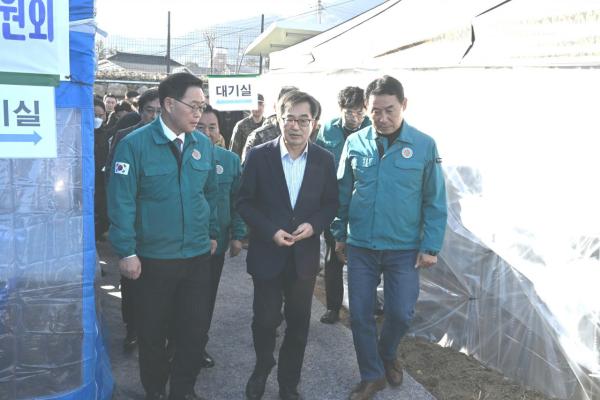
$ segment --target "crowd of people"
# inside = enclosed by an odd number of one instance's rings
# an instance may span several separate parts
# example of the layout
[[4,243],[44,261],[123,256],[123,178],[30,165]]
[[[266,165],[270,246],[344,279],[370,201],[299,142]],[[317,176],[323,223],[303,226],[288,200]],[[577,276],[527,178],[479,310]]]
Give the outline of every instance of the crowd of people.
[[[434,140],[403,120],[407,102],[401,82],[387,75],[371,82],[364,90],[358,87],[343,87],[338,94],[339,116],[321,124],[321,105],[313,96],[293,86],[282,87],[272,115],[265,116],[264,96],[258,95],[258,107],[236,123],[231,134],[222,131],[224,116],[209,105],[200,79],[188,73],[175,73],[142,94],[132,93],[120,101],[110,94],[95,100],[96,234],[100,240],[108,230],[108,238],[120,261],[123,318],[127,328],[125,348],[138,347],[141,383],[148,399],[194,400],[203,398],[193,391],[199,371],[219,362],[206,352],[218,288],[226,253],[237,257],[247,242],[247,270],[254,284],[252,332],[256,361],[245,388],[246,399],[262,399],[269,374],[276,364],[280,398],[284,400],[301,399],[299,388],[309,329],[313,292],[320,265],[320,237],[323,233],[327,249],[324,259],[327,309],[320,322],[331,324],[338,322],[344,288],[342,269],[347,266],[350,321],[361,380],[349,393],[350,400],[367,400],[388,385],[400,386],[404,376],[395,352],[401,339],[408,330],[419,291],[419,268],[435,266],[446,226],[446,196],[440,158]],[[384,277],[384,324],[378,335],[374,314],[378,307],[376,289]],[[277,329],[285,321],[280,353],[274,355]]]

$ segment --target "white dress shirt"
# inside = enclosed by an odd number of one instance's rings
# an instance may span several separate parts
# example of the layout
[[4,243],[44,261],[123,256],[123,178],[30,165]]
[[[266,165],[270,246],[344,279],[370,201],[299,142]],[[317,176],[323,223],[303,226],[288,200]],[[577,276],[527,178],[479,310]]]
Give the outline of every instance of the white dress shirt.
[[294,160],[291,157],[280,136],[279,144],[283,169],[288,190],[290,202],[294,209],[303,180],[306,164],[308,147],[308,143],[301,155]]

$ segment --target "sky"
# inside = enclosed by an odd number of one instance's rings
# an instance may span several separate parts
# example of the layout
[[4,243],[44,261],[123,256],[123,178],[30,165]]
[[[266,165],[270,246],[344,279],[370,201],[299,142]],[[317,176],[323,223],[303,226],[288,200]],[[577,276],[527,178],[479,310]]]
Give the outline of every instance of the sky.
[[[171,36],[179,36],[189,32],[220,23],[253,17],[258,17],[262,14],[280,15],[284,17],[298,15],[317,8],[317,0],[218,0],[214,1],[196,0],[96,0],[96,19],[99,28],[105,31],[110,35],[115,35],[131,37],[162,37],[166,36],[167,12],[171,10]],[[369,8],[383,0],[322,0],[323,5],[338,14],[346,12],[350,13],[350,9],[358,7]],[[325,14],[329,13],[326,8]]]

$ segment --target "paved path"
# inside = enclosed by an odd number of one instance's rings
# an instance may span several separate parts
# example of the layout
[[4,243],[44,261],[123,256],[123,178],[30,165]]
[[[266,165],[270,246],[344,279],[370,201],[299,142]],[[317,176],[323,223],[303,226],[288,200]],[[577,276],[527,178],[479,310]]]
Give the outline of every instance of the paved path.
[[[207,350],[215,359],[217,365],[213,368],[201,371],[196,387],[197,393],[211,400],[243,400],[245,383],[252,371],[255,362],[250,329],[252,301],[252,282],[245,270],[245,251],[234,259],[227,258],[222,277]],[[360,380],[350,330],[340,324],[326,325],[319,322],[318,318],[325,310],[322,304],[314,297],[311,324],[300,389],[305,400],[347,400],[351,388]],[[100,301],[107,342],[116,385],[114,400],[129,399],[144,400],[143,390],[139,381],[137,358],[137,352],[126,354],[122,348],[124,329],[121,319],[118,286],[119,277],[116,262],[106,243],[100,243],[98,249],[106,274],[101,280]],[[431,394],[405,373],[404,383],[399,389],[388,388],[376,395],[375,400],[435,400]],[[264,400],[279,399],[275,368],[268,379]]]

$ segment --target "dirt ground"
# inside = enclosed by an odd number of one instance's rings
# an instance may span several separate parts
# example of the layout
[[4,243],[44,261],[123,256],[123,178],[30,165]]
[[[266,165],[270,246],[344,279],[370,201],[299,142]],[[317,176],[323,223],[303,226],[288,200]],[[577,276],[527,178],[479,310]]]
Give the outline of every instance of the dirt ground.
[[[412,377],[420,383],[433,395],[439,400],[550,400],[550,398],[534,391],[528,390],[504,377],[503,375],[484,366],[475,359],[459,352],[416,338],[404,338],[400,346],[399,355],[405,369]],[[325,304],[324,278],[319,274],[315,290],[315,295],[321,302]],[[342,309],[341,316],[342,323],[349,327],[348,313],[346,309]]]

